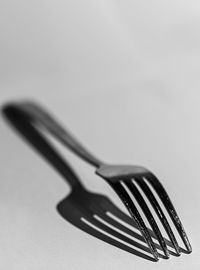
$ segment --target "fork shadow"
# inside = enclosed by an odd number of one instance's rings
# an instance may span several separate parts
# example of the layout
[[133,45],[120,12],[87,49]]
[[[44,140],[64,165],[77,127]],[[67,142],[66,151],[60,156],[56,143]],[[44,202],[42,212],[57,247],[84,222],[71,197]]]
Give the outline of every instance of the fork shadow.
[[[71,191],[69,195],[56,205],[57,210],[62,217],[74,226],[91,235],[99,239],[120,249],[152,262],[157,261],[151,256],[151,252],[133,220],[127,215],[114,205],[114,203],[105,196],[87,191],[82,184],[78,177],[70,166],[50,143],[39,131],[35,124],[24,114],[23,114],[11,106],[8,105],[3,107],[2,111],[4,116],[8,121],[22,137],[58,172],[71,187]],[[148,229],[151,235],[156,241],[156,238],[152,230]],[[166,242],[169,247],[173,248],[172,243],[166,239]],[[155,243],[156,248],[160,251],[162,250],[159,244]],[[171,255],[177,256],[176,253],[170,250]],[[161,258],[166,258],[163,254],[159,252]]]

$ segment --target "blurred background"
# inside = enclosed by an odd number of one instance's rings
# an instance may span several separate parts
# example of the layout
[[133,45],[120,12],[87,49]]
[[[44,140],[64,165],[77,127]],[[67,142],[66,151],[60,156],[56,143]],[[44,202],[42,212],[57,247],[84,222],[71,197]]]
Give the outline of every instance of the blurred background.
[[0,76],[1,100],[10,96],[31,95],[35,92],[40,92],[41,99],[47,94],[54,97],[55,91],[57,98],[64,93],[81,94],[91,92],[96,92],[113,89],[125,91],[129,88],[133,91],[153,91],[158,96],[167,98],[169,92],[181,92],[182,96],[186,94],[189,83],[190,92],[198,89],[199,79],[198,75],[200,59],[199,53],[200,43],[199,29],[200,25],[199,20],[200,6],[199,1],[193,0],[157,1],[121,1],[117,0],[97,1],[88,0],[84,1],[70,0],[65,1],[61,0],[55,1],[50,0],[30,1],[21,0],[17,1],[7,0],[2,0],[0,4],[0,29],[1,33],[0,52]]
[[[158,175],[169,192],[190,236],[194,251],[190,256],[183,255],[179,261],[176,257],[164,264],[147,264],[140,259],[115,249],[79,231],[61,219],[55,209],[55,204],[69,192],[67,185],[18,137],[1,118],[0,125],[1,153],[0,208],[2,220],[0,234],[3,245],[1,249],[4,269],[67,269],[80,269],[80,262],[84,269],[112,269],[123,269],[124,263],[132,269],[133,262],[137,269],[168,269],[169,265],[177,269],[188,269],[189,265],[199,270],[198,252],[200,215],[196,211],[199,204],[200,122],[200,2],[196,0],[151,1],[127,0],[87,0],[83,1],[71,0],[43,0],[27,1],[0,0],[0,101],[1,105],[10,100],[33,99],[41,103],[55,115],[87,145],[103,159],[113,162],[145,165]],[[69,159],[82,177],[83,182],[93,190],[108,194],[121,207],[118,199],[103,181],[94,176],[93,170],[70,155]],[[82,254],[78,263],[75,254]],[[59,145],[61,153],[67,154]],[[96,257],[96,251],[103,255]]]

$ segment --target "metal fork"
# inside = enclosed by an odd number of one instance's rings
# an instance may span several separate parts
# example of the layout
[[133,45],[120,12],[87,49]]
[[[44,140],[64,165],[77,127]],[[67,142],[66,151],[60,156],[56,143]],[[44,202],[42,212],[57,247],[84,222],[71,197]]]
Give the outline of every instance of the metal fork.
[[65,129],[48,113],[40,106],[33,102],[14,102],[6,105],[6,108],[11,107],[27,116],[33,123],[38,122],[44,126],[47,130],[77,155],[92,165],[96,168],[96,174],[102,177],[112,187],[126,207],[139,229],[150,249],[155,259],[158,260],[159,256],[156,247],[141,215],[131,197],[133,196],[141,208],[157,238],[162,249],[166,257],[169,257],[169,251],[165,240],[149,208],[145,199],[140,190],[141,189],[154,209],[162,224],[178,255],[180,255],[180,248],[170,225],[154,193],[155,191],[164,205],[176,228],[185,245],[186,249],[190,253],[192,249],[185,231],[174,207],[166,191],[156,176],[150,171],[142,166],[128,165],[112,165],[104,163],[94,156],[88,151]]
[[[67,183],[70,187],[70,191],[64,199],[58,203],[56,208],[62,217],[70,223],[87,233],[95,237],[130,253],[151,261],[155,261],[155,259],[149,256],[150,251],[149,248],[144,245],[145,240],[138,232],[138,228],[133,219],[120,210],[117,206],[113,204],[111,200],[105,196],[87,190],[71,166],[54,147],[45,136],[41,133],[40,126],[33,124],[25,115],[20,113],[12,108],[6,106],[2,111],[3,115],[11,126],[34,148],[60,175]],[[152,230],[148,229],[153,239],[156,239],[155,235]],[[172,244],[166,239],[168,246],[172,247]],[[160,251],[161,249],[160,245],[156,244],[156,246]],[[176,255],[174,252],[170,251],[170,254]],[[163,255],[159,253],[160,257],[165,258]],[[135,239],[140,241],[135,241]]]

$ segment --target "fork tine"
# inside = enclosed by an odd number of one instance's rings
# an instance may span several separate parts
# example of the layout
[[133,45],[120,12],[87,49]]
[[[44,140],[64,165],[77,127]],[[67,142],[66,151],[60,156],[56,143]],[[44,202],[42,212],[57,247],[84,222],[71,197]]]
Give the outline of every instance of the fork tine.
[[150,253],[149,249],[142,244],[141,244],[138,242],[117,231],[117,230],[112,228],[109,226],[107,226],[111,224],[109,222],[108,225],[104,222],[107,220],[103,217],[105,216],[94,214],[96,215],[92,218],[95,219],[92,221],[94,225],[95,225],[99,228],[103,230],[104,232],[108,233],[112,236],[117,238],[124,242],[124,243],[129,244],[138,248],[140,248],[140,249]]
[[106,242],[131,253],[146,259],[148,260],[155,261],[153,258],[146,254],[134,248],[135,247],[145,252],[150,253],[149,248],[129,238],[125,238],[120,236],[124,236],[119,233],[116,233],[116,231],[112,229],[108,226],[104,224],[97,219],[93,217],[89,217],[89,219],[84,217],[85,218],[81,220],[81,226],[80,228],[98,238]]
[[124,181],[124,183],[128,188],[131,192],[143,211],[153,230],[157,238],[164,253],[167,258],[169,258],[169,251],[168,251],[166,243],[155,220],[144,199],[140,192],[134,183],[129,181]]
[[150,202],[164,227],[175,249],[177,254],[180,255],[180,249],[178,245],[177,241],[169,224],[160,206],[151,190],[145,182],[142,177],[134,177],[135,180],[137,184],[138,184],[145,194],[149,201]]
[[125,189],[120,182],[112,182],[114,183],[109,183],[114,190],[118,195],[123,203],[138,226],[139,229],[149,247],[151,252],[157,262],[159,260],[159,256],[151,237],[141,216],[133,202]]
[[155,190],[163,203],[175,226],[179,234],[183,241],[188,252],[190,253],[192,252],[192,248],[191,246],[188,238],[181,222],[173,205],[166,191],[160,182],[154,174],[150,173],[149,173],[145,175],[145,177]]

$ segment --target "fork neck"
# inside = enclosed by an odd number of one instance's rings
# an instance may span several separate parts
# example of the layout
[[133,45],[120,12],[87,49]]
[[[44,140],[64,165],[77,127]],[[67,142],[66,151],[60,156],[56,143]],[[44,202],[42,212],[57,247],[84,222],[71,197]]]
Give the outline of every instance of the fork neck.
[[57,120],[56,120],[40,106],[32,102],[21,102],[19,103],[16,102],[8,104],[5,106],[11,108],[25,116],[28,120],[37,124],[42,124],[48,132],[49,132],[65,146],[66,146],[73,152],[81,158],[96,168],[98,168],[102,165],[104,165],[105,164],[92,154],[84,147],[82,145],[69,131],[65,129],[59,124]]
[[37,127],[33,126],[27,117],[9,106],[5,106],[3,109],[3,113],[12,125],[39,153],[43,157],[53,166],[56,170],[67,182],[70,186],[73,191],[76,187],[84,188],[78,177],[66,160],[64,160],[60,153],[57,152],[48,140],[48,139],[44,137]]

